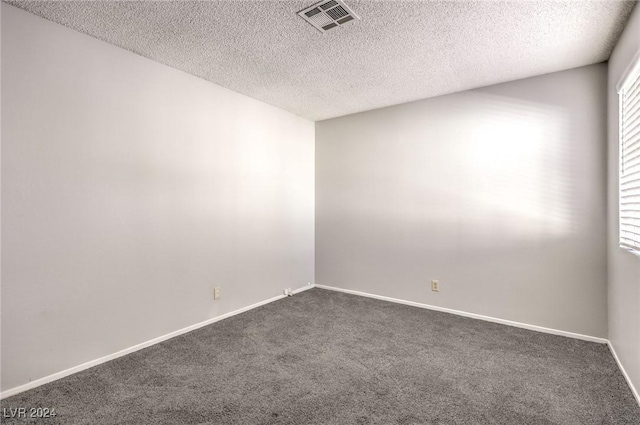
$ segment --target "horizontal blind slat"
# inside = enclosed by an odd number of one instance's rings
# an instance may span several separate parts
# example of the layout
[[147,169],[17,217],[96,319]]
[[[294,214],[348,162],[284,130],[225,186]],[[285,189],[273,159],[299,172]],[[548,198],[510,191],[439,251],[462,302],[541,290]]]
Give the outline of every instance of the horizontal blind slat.
[[623,130],[623,134],[627,131],[635,131],[635,130],[640,122],[640,114],[636,114],[636,115],[630,117],[628,116],[623,116],[623,121],[625,122],[625,126]]
[[[640,85],[639,86],[633,87],[632,87],[630,91],[629,89],[626,91],[627,95],[623,97],[622,104],[624,105],[628,105],[632,104],[638,100],[640,93]],[[640,81],[638,82],[635,83],[640,83]]]
[[640,162],[640,144],[638,148],[631,151],[625,152],[623,152],[623,163],[627,165],[632,165],[637,162]]
[[626,126],[620,133],[624,138],[630,138],[634,136],[637,132],[640,126],[640,113],[639,113],[625,120]]
[[622,227],[623,229],[621,230],[627,231],[638,232],[640,231],[640,227],[639,225],[635,225],[623,224]]
[[636,76],[634,81],[632,82],[630,86],[625,89],[624,92],[626,96],[623,96],[623,100],[625,100],[629,97],[640,92],[640,77]]
[[625,91],[630,92],[636,87],[640,87],[640,73],[636,75],[631,74],[628,78],[629,78],[631,82],[630,83]]
[[640,119],[636,118],[635,122],[625,121],[625,125],[620,133],[624,136],[629,136],[633,134],[637,131],[640,126]]
[[632,199],[636,197],[640,197],[640,193],[638,193],[638,188],[632,188],[621,192],[621,198],[624,199]]
[[623,167],[623,171],[624,175],[632,174],[637,171],[640,171],[640,163],[632,163],[625,161],[624,160]]
[[628,108],[632,107],[638,103],[639,101],[640,103],[640,91],[636,93],[635,93],[633,97],[628,99],[628,100],[623,101],[623,106],[624,108]]
[[635,99],[631,102],[623,104],[623,117],[625,117],[629,119],[633,119],[631,117],[635,115],[640,109],[640,95],[639,97]]
[[631,181],[627,179],[634,178],[634,181],[636,176],[640,176],[640,170],[638,171],[636,171],[628,173],[623,173],[625,174],[621,176],[621,181],[626,181],[624,182]]
[[626,96],[623,96],[623,100],[640,91],[640,76],[633,76],[634,80],[631,83],[624,91],[624,92]]
[[625,113],[624,112],[629,110],[629,108],[633,107],[640,98],[640,93],[635,93],[633,96],[625,100],[621,103],[622,109],[621,113]]
[[631,139],[623,139],[622,144],[622,152],[628,155],[629,154],[634,152],[640,149],[640,131],[638,131],[635,136]]
[[623,189],[627,190],[630,188],[637,187],[640,182],[640,178],[627,180],[623,181],[622,177],[621,176],[620,182],[621,186],[625,186],[624,187]]
[[623,101],[625,101],[633,97],[633,95],[638,93],[639,91],[640,93],[640,78],[636,78],[631,85],[624,90],[626,96],[623,97]]

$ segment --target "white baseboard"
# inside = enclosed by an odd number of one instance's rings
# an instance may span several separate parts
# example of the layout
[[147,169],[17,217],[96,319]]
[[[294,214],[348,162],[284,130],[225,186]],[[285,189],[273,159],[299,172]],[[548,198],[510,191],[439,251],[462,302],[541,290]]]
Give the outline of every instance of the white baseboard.
[[563,336],[593,342],[607,344],[618,366],[631,390],[631,391],[640,406],[640,395],[623,366],[616,352],[611,343],[608,339],[596,337],[565,331],[533,325],[471,313],[410,301],[346,289],[317,284],[314,287],[366,297],[406,305],[437,311],[443,312],[486,321],[517,327],[540,332]]
[[[286,298],[285,294],[274,297],[231,312],[207,320],[161,336],[114,353],[53,374],[7,390],[0,394],[0,400],[54,381],[134,352],[200,328],[278,300]],[[638,404],[640,405],[640,397],[619,359],[611,343],[606,339],[532,325],[471,313],[404,300],[356,291],[322,285],[309,284],[292,292],[296,294],[311,289],[315,287],[335,291],[387,301],[432,310],[449,313],[471,318],[518,327],[541,332],[564,336],[599,343],[607,343]]]
[[640,395],[638,391],[634,386],[634,385],[622,364],[613,346],[609,340],[607,343],[610,350],[618,366],[631,390],[631,391],[635,398],[640,407]]
[[472,313],[441,307],[410,301],[362,292],[323,285],[316,284],[314,287],[335,291],[386,301],[447,313],[497,323],[526,329],[545,333],[563,336],[587,341],[605,344],[609,342],[607,339],[560,330],[533,325]]
[[[54,381],[112,360],[175,337],[242,313],[287,297],[284,295],[279,295],[274,297],[239,309],[204,321],[158,337],[125,349],[108,355],[38,379],[29,382],[23,385],[6,390],[0,393],[0,400]],[[294,294],[299,293],[315,287],[311,284],[293,291]]]
[[306,286],[296,289],[292,291],[294,295],[313,288],[316,286],[314,284],[310,283],[309,282]]

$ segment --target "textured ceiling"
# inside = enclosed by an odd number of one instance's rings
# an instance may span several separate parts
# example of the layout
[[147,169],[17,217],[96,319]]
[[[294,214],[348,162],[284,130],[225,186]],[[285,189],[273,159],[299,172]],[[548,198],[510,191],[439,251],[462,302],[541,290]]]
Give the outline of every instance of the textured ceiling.
[[345,1],[362,19],[322,34],[295,14],[316,1],[79,1],[4,1],[33,13],[183,71],[313,120],[319,120],[600,62],[607,60],[635,2],[589,1],[555,2],[485,2],[381,1]]

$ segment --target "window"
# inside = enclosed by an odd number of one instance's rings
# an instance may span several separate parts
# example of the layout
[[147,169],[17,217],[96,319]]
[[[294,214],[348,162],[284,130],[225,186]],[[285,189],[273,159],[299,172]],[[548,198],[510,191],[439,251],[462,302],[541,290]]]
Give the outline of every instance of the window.
[[618,89],[620,106],[619,143],[620,156],[619,177],[619,208],[620,246],[640,255],[640,59],[637,55],[629,69],[625,73]]

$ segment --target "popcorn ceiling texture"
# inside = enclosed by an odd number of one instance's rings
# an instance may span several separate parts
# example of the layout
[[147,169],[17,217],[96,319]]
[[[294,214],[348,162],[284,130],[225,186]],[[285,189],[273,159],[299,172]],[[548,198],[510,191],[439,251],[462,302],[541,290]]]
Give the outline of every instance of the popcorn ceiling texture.
[[362,19],[322,34],[295,14],[315,1],[165,1],[159,2],[101,1],[9,1],[5,2],[156,61],[181,70],[312,120],[319,120],[606,61],[609,57],[635,2],[548,2],[516,2],[346,1]]

